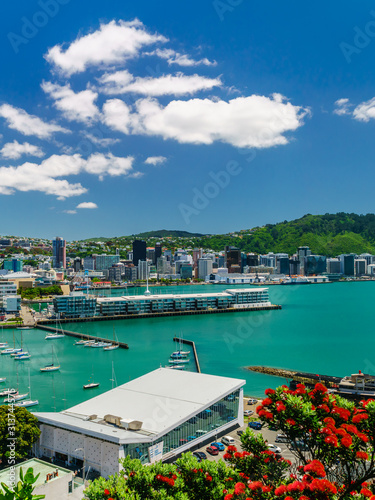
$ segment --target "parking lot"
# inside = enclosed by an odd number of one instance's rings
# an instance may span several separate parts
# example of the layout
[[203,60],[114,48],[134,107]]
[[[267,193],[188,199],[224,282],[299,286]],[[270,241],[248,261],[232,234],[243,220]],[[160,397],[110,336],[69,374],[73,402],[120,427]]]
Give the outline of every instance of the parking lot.
[[[262,434],[265,440],[270,444],[274,444],[280,448],[281,448],[281,454],[284,458],[289,460],[293,463],[295,460],[295,458],[291,451],[288,449],[287,444],[282,442],[280,443],[275,442],[276,436],[281,431],[274,431],[270,430],[266,427],[264,427],[260,430],[256,430],[252,429],[255,434]],[[239,430],[245,431],[248,427],[248,422],[255,419],[253,417],[245,418],[244,425],[226,434],[234,439],[235,445],[240,452],[242,450],[240,437],[238,434]],[[194,451],[204,452],[206,455],[208,460],[216,461],[221,460],[226,451],[222,451],[217,455],[211,455],[205,451],[209,444],[207,444]],[[253,410],[255,415],[255,409],[258,403],[253,405],[247,405],[247,398],[244,401],[244,410]],[[217,441],[221,442],[221,437]]]

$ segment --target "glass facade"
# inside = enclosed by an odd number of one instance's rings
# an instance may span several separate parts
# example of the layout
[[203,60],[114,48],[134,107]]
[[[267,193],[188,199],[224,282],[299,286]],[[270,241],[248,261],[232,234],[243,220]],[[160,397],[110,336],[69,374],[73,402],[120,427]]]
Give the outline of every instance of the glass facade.
[[83,317],[91,317],[95,315],[97,302],[95,297],[88,297],[84,295],[78,295],[76,296],[65,296],[55,297],[53,302],[54,304],[54,308],[56,313],[60,313],[62,317],[76,318]]
[[210,407],[200,412],[156,440],[152,442],[144,443],[124,445],[124,450],[125,456],[129,455],[132,458],[139,458],[143,464],[149,463],[148,450],[149,447],[163,441],[163,455],[175,450],[178,454],[178,449],[190,442],[193,444],[195,440],[216,429],[219,434],[221,427],[229,422],[238,418],[239,401],[240,391],[239,389],[211,405]]

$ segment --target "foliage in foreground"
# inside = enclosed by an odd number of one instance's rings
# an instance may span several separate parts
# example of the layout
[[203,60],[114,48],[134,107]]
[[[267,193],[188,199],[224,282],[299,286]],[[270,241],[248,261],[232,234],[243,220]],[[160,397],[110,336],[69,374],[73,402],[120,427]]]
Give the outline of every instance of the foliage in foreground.
[[32,495],[35,488],[33,485],[37,480],[40,475],[34,476],[32,468],[28,468],[26,473],[27,474],[23,475],[23,471],[20,467],[20,480],[15,486],[13,490],[9,488],[5,483],[1,483],[2,490],[0,487],[0,500],[41,500],[45,498],[45,495]]
[[177,460],[176,465],[159,463],[143,467],[140,461],[128,457],[121,461],[124,470],[108,479],[100,478],[92,483],[84,493],[89,500],[144,500],[149,499],[208,500],[264,500],[269,499],[292,500],[322,500],[375,499],[375,486],[371,484],[375,476],[375,401],[363,401],[356,406],[354,403],[328,393],[326,388],[320,383],[310,390],[299,384],[294,392],[283,386],[275,390],[266,390],[266,397],[257,409],[258,416],[267,425],[271,424],[278,430],[283,431],[290,441],[288,446],[296,458],[292,463],[270,451],[261,434],[256,435],[248,429],[241,437],[242,451],[230,445],[223,456],[225,462],[198,461],[189,453]]
[[[9,459],[14,459],[18,461],[26,457],[33,444],[40,437],[40,430],[37,425],[37,418],[25,408],[19,407],[13,407],[4,405],[0,407],[0,458],[2,465],[7,463],[12,464]],[[15,442],[14,450],[11,450],[10,445]]]

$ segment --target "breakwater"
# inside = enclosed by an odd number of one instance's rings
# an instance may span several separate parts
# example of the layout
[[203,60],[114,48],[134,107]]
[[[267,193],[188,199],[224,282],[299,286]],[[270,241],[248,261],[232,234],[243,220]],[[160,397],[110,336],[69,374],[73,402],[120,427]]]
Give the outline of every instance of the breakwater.
[[101,337],[75,332],[66,330],[58,329],[54,327],[47,326],[38,324],[38,328],[43,330],[55,333],[59,333],[63,332],[65,335],[77,338],[84,340],[94,340],[100,342],[105,342],[118,344],[120,348],[129,349],[129,345],[123,342],[114,341],[113,339],[109,339]]
[[198,357],[197,352],[194,341],[186,340],[175,337],[173,339],[174,342],[180,342],[187,345],[191,346],[193,350],[193,354],[196,366],[197,372],[200,373],[201,373],[201,371]]
[[[126,314],[122,314],[107,316],[96,316],[81,318],[60,318],[58,322],[65,323],[74,323],[94,321],[106,321],[149,318],[175,317],[176,316],[190,316],[210,314],[228,313],[257,311],[261,311],[277,309],[282,309],[282,305],[270,305],[266,306],[252,306],[244,308],[210,309],[203,310],[185,311],[156,312],[152,313]],[[37,325],[46,325],[56,323],[55,319],[48,320],[45,319],[37,321]]]
[[275,376],[283,378],[308,385],[312,385],[318,382],[324,382],[327,386],[332,387],[336,385],[341,381],[342,377],[326,375],[322,374],[317,374],[277,368],[270,367],[264,366],[250,366],[246,368],[249,369],[248,370],[268,375]]

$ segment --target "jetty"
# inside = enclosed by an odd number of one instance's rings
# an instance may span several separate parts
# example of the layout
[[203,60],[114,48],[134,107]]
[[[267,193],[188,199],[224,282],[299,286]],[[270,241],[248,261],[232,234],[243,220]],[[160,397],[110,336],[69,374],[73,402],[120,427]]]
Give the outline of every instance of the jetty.
[[271,367],[263,366],[250,366],[246,368],[251,371],[279,377],[283,378],[307,385],[313,385],[318,382],[323,382],[329,387],[333,387],[341,381],[342,377],[333,376],[320,374],[316,374],[310,373]]
[[202,373],[201,372],[199,361],[195,344],[195,342],[190,340],[183,339],[177,338],[179,337],[174,337],[173,340],[175,342],[180,342],[189,346],[192,347],[194,359],[195,360],[196,368],[198,373]]
[[113,339],[109,339],[96,336],[82,333],[59,329],[50,326],[42,325],[39,322],[36,328],[50,332],[57,333],[61,333],[61,330],[65,335],[85,340],[93,340],[99,342],[103,342],[114,343],[118,344],[120,348],[129,349],[129,345],[123,342],[114,341]]

